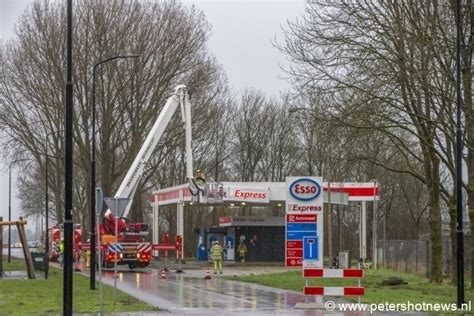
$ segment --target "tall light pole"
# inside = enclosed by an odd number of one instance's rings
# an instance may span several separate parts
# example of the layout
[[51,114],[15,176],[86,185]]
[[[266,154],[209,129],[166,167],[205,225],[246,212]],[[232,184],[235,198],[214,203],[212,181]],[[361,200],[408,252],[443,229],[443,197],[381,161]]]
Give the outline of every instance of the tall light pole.
[[[18,162],[25,161],[29,159],[18,159],[11,162],[10,161],[9,168],[9,196],[8,215],[8,221],[11,221],[11,173],[12,165]],[[8,229],[8,263],[12,262],[11,261],[11,227],[9,224]]]
[[462,141],[461,124],[461,59],[460,55],[461,47],[461,35],[462,31],[461,20],[461,0],[456,0],[456,83],[456,195],[457,205],[456,209],[457,213],[456,242],[457,246],[456,250],[457,272],[457,305],[460,309],[464,301],[464,255],[463,224],[462,182],[462,149],[463,145]]
[[140,54],[129,54],[125,55],[119,55],[108,58],[95,63],[93,67],[92,90],[92,134],[91,157],[91,167],[90,200],[90,245],[91,249],[90,268],[90,289],[95,290],[95,276],[96,254],[96,237],[95,228],[96,224],[95,217],[95,202],[96,198],[95,194],[96,186],[96,162],[95,164],[96,156],[96,107],[95,95],[96,85],[95,83],[96,79],[96,71],[99,65],[116,59],[139,58]]
[[49,188],[49,182],[48,177],[49,179],[48,170],[49,159],[48,154],[48,135],[47,134],[46,138],[46,142],[45,169],[45,227],[46,225],[45,241],[46,245],[45,246],[46,267],[45,268],[45,279],[49,278],[48,277],[49,269],[49,191],[48,186]]
[[73,13],[73,7],[72,0],[67,0],[67,23],[66,46],[66,71],[65,104],[65,171],[64,220],[64,249],[63,294],[63,315],[68,316],[72,316],[73,310],[73,272],[72,268],[73,262],[73,245],[72,241],[73,237],[73,223],[72,218],[73,196],[73,115],[74,111],[73,102],[73,80],[72,76],[73,68],[72,56],[73,46],[72,35],[73,27],[72,23]]

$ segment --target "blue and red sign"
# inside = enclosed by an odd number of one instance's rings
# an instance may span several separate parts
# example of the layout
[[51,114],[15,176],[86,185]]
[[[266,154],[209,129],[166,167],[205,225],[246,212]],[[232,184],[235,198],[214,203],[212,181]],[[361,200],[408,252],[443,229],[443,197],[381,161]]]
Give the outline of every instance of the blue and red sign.
[[[286,218],[286,230],[285,234],[286,242],[286,266],[301,266],[305,258],[303,258],[304,250],[308,253],[306,260],[311,260],[315,266],[322,266],[323,218],[323,201],[322,178],[318,177],[287,177]],[[304,242],[305,238],[307,242]]]
[[319,183],[309,178],[301,178],[292,182],[289,186],[289,192],[292,197],[297,200],[302,201],[310,201],[316,199],[321,195],[322,189]]
[[303,242],[304,238],[310,237],[317,241],[317,214],[311,215],[294,215],[288,214],[286,217],[286,256],[286,262],[287,266],[301,266],[303,257]]

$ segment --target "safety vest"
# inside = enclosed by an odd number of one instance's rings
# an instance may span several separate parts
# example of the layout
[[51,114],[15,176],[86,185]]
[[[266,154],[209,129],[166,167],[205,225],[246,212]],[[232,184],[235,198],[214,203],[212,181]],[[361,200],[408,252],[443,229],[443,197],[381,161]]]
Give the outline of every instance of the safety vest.
[[64,243],[62,240],[59,245],[59,252],[62,253],[64,252]]
[[211,249],[211,254],[212,260],[222,260],[222,248],[219,244],[215,244]]
[[245,244],[241,243],[243,244],[239,244],[238,249],[239,254],[241,255],[245,255],[246,251],[247,253],[247,248]]

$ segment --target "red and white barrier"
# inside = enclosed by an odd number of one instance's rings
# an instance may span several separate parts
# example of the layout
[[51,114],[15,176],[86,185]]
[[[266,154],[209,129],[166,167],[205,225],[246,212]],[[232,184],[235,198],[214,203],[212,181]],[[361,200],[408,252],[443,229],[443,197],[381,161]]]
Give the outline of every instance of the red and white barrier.
[[[137,245],[137,251],[142,252],[150,252],[153,248],[153,250],[170,251],[175,251],[179,249],[179,246],[175,244],[169,244],[171,243],[163,244],[162,244],[140,243],[142,244]],[[78,244],[74,244],[74,249],[77,250],[90,250],[90,244],[88,243],[76,243]],[[101,249],[105,250],[106,248],[107,250],[107,245],[101,245]]]
[[177,248],[178,247],[174,244],[166,244],[162,243],[164,244],[153,244],[152,246],[153,250],[168,251],[175,251]]
[[325,278],[364,278],[364,273],[362,269],[303,269],[303,277],[314,278],[320,278],[318,277]]
[[[91,248],[89,243],[78,243],[73,245],[75,251],[76,250],[90,250]],[[107,245],[101,245],[101,247],[100,247],[102,250],[106,250],[107,249]],[[98,249],[100,248],[97,246],[95,247]]]
[[356,287],[333,287],[311,286],[304,286],[304,295],[323,296],[361,296],[365,294],[365,288],[360,285],[360,280],[364,275],[363,269],[334,269],[312,268],[303,269],[303,277],[306,278],[359,278],[359,285]]
[[364,287],[326,287],[308,286],[304,286],[304,295],[331,296],[360,296],[364,295],[365,291]]

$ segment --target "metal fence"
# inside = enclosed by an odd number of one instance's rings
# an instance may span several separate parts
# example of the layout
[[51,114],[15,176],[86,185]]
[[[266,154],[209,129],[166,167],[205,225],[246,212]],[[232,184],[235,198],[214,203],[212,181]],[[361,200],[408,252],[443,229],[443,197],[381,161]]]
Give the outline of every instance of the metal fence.
[[420,240],[381,240],[379,243],[379,249],[378,254],[380,255],[379,262],[384,266],[399,271],[404,272],[427,273],[429,262],[429,247],[427,242]]
[[[443,236],[442,243],[443,241],[443,250],[444,272],[446,275],[450,276],[453,271],[453,266],[454,262],[452,254],[451,245],[451,239],[447,236]],[[471,263],[471,240],[470,236],[464,235],[464,268],[465,272],[470,271]]]
[[[382,266],[403,272],[428,273],[429,269],[430,253],[430,245],[429,241],[421,240],[379,240],[378,245],[378,252],[379,256],[378,261]],[[443,236],[442,240],[443,262],[443,271],[446,276],[450,276],[452,272],[453,261],[451,249],[451,241],[449,236]],[[470,257],[470,236],[465,236],[464,245],[465,271],[469,271],[471,262]]]

